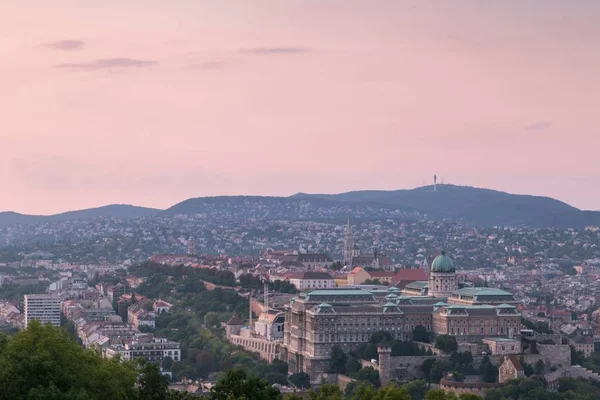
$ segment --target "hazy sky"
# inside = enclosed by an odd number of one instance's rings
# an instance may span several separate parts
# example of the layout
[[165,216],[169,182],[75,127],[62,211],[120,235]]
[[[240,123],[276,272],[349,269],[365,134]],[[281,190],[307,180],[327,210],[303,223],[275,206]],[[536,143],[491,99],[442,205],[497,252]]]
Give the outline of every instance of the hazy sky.
[[166,207],[190,197],[224,194],[288,195],[297,192],[338,192],[359,189],[392,189],[416,187],[431,181],[434,173],[449,183],[552,196],[586,209],[600,209],[600,1],[596,0],[376,0],[111,0],[95,1],[73,0],[0,0],[0,209],[31,213],[49,213],[114,203]]

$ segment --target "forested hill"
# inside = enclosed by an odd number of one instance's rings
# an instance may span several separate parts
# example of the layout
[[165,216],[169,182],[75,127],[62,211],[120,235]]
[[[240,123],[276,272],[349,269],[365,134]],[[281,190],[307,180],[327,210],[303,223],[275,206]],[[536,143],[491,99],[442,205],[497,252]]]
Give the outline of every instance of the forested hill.
[[16,224],[39,224],[48,222],[91,219],[99,217],[132,218],[144,217],[156,215],[161,210],[150,208],[140,207],[131,205],[117,204],[100,207],[81,210],[71,211],[63,213],[51,215],[29,215],[12,212],[0,212],[0,226]]
[[422,213],[440,217],[457,218],[478,225],[490,226],[495,225],[515,226],[577,228],[600,224],[600,212],[583,211],[558,200],[547,197],[526,195],[518,195],[494,190],[452,185],[438,185],[435,191],[432,185],[409,190],[381,191],[356,191],[338,194],[310,194],[300,193],[291,197],[295,199],[319,199],[350,204],[371,204],[415,210]]
[[101,217],[132,218],[154,216],[168,218],[177,215],[202,214],[232,220],[251,220],[264,219],[328,221],[346,219],[349,215],[354,219],[383,219],[399,217],[412,217],[418,219],[449,219],[458,220],[481,226],[515,226],[569,228],[581,228],[591,225],[600,225],[600,211],[583,211],[561,201],[547,197],[512,194],[494,190],[452,185],[438,185],[436,190],[431,186],[407,190],[383,191],[379,190],[357,191],[335,194],[313,194],[301,193],[288,197],[246,196],[225,196],[190,198],[164,210],[124,205],[114,205],[47,216],[26,215],[9,212],[0,213],[0,227],[13,224],[31,224]]

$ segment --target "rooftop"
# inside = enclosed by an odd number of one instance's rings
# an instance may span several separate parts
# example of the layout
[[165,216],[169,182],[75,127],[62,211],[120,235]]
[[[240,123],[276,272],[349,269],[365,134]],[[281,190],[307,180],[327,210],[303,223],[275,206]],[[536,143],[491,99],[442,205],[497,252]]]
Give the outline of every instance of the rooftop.
[[456,295],[475,296],[514,296],[508,292],[501,289],[484,287],[471,287],[469,288],[463,288],[456,291]]

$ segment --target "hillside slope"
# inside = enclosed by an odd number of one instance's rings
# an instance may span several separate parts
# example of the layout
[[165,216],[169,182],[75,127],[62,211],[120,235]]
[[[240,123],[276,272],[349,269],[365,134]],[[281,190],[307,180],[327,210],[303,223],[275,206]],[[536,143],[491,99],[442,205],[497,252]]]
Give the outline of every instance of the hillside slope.
[[11,212],[0,212],[0,226],[4,226],[14,224],[37,224],[58,221],[77,220],[90,219],[99,217],[132,218],[152,216],[157,214],[162,210],[128,205],[120,205],[116,204],[101,207],[74,211],[51,215],[28,215]]
[[367,202],[395,207],[402,207],[414,209],[424,213],[429,213],[441,216],[459,219],[479,225],[494,225],[548,227],[583,227],[587,225],[595,225],[600,223],[600,212],[582,211],[563,202],[548,197],[524,195],[517,195],[499,191],[462,186],[446,185],[439,185],[435,192],[432,185],[409,190],[383,191],[356,191],[331,195],[325,194],[311,194],[300,193],[291,197],[297,199],[319,198],[326,200],[358,204]]

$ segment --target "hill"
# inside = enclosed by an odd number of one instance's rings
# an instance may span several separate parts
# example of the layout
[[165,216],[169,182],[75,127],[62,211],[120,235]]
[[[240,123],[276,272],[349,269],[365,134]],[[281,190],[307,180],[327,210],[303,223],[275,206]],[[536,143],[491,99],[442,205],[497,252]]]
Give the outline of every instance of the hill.
[[570,227],[579,228],[589,225],[595,225],[600,224],[600,212],[583,211],[558,200],[547,197],[526,195],[517,195],[499,191],[464,186],[444,185],[438,185],[436,192],[432,185],[409,190],[383,191],[356,191],[337,194],[311,194],[299,193],[290,198],[305,199],[317,198],[325,200],[356,204],[366,203],[377,204],[388,206],[410,208],[423,213],[463,220],[474,224],[487,226],[495,225],[543,227]]
[[430,186],[404,190],[375,190],[355,191],[337,194],[313,194],[301,193],[288,197],[246,196],[225,196],[192,198],[174,205],[166,210],[161,210],[125,205],[114,205],[47,216],[24,215],[11,212],[0,213],[0,227],[12,224],[33,224],[100,217],[134,218],[151,216],[170,217],[178,215],[206,214],[228,220],[246,221],[264,219],[321,221],[344,220],[349,216],[355,219],[407,218],[452,219],[483,226],[516,226],[570,228],[582,228],[589,225],[600,225],[600,212],[580,210],[566,203],[548,197],[512,194],[495,190],[453,185],[438,185],[437,190]]
[[79,220],[90,219],[99,217],[132,218],[152,216],[157,214],[162,210],[134,206],[130,205],[118,205],[114,204],[101,207],[74,211],[51,215],[27,215],[14,212],[0,212],[0,226],[16,224],[37,224],[56,221]]

